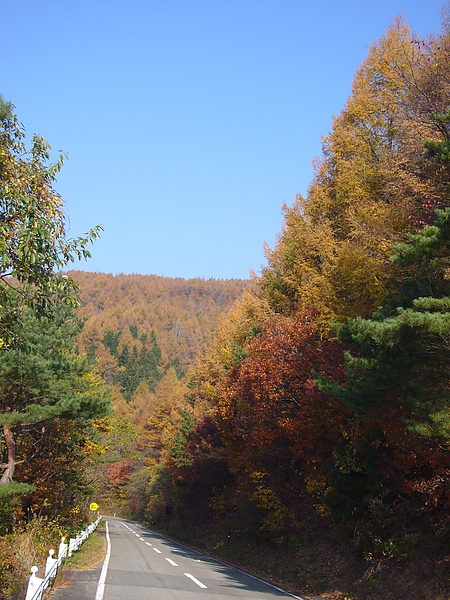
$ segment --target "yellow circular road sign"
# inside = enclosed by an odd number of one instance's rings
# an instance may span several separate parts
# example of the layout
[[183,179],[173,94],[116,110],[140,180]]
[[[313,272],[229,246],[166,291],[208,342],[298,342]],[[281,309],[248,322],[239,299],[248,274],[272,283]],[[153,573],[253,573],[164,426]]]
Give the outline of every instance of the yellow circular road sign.
[[95,511],[98,510],[99,507],[97,503],[93,502],[94,503],[91,503],[89,508],[90,508],[91,511]]

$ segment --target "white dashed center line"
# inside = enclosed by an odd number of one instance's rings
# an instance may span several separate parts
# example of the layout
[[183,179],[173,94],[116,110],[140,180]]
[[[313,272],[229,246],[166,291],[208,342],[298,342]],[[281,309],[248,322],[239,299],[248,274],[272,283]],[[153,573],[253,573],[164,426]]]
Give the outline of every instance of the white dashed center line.
[[[184,573],[184,575],[190,579],[198,586],[203,589],[207,589],[207,586],[193,576],[189,573]],[[148,546],[152,547],[152,544],[146,541],[141,537],[139,533],[137,533],[129,527],[124,523],[122,523],[130,532],[134,534],[142,541]],[[174,567],[178,567],[178,564],[169,558],[165,558],[166,561]],[[157,548],[153,547],[153,550],[159,554],[163,553]],[[176,547],[171,549],[175,552],[179,550]],[[197,560],[193,559],[197,562],[202,562],[198,558]]]
[[188,573],[184,573],[185,576],[189,578],[201,588],[203,589],[207,589],[207,586],[195,578],[195,577]]

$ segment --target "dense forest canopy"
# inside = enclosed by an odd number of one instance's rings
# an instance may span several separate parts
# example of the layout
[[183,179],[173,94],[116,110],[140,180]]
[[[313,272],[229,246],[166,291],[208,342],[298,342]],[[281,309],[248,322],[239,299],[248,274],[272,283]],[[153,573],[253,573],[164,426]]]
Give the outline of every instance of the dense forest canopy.
[[119,333],[118,349],[120,353],[126,343],[132,349],[135,339],[133,328],[138,327],[139,335],[145,334],[149,341],[153,332],[162,351],[161,364],[165,365],[178,357],[182,368],[185,371],[194,366],[196,358],[205,344],[209,344],[221,315],[227,313],[234,303],[250,285],[249,281],[239,280],[191,279],[187,280],[151,275],[111,275],[78,271],[68,273],[81,287],[81,298],[80,316],[88,318],[80,343],[80,349],[87,352],[92,345],[101,352],[101,341],[108,330]]

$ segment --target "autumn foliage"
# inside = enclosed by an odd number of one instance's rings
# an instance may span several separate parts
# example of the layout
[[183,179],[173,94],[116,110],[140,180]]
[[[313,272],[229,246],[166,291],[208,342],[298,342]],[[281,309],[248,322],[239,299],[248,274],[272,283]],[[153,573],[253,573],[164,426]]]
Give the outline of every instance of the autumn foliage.
[[[400,17],[371,48],[355,75],[351,95],[323,142],[323,154],[314,162],[315,173],[306,197],[298,196],[292,206],[284,206],[284,226],[273,248],[266,248],[267,265],[255,280],[259,291],[245,294],[218,328],[209,348],[204,351],[190,380],[188,403],[197,424],[187,430],[179,420],[173,435],[184,456],[183,464],[168,456],[165,484],[181,524],[203,524],[211,536],[226,532],[250,540],[264,541],[290,548],[316,537],[310,531],[342,532],[337,545],[345,540],[349,553],[372,565],[361,578],[371,582],[386,564],[400,572],[400,556],[424,555],[419,568],[432,589],[423,590],[423,597],[444,598],[450,586],[445,578],[450,501],[449,316],[449,228],[450,52],[449,23],[444,19],[442,33],[420,41]],[[388,583],[379,597],[401,597]]]
[[[318,463],[323,463],[338,437],[339,425],[344,420],[344,411],[315,385],[314,377],[316,373],[340,379],[343,371],[343,349],[335,342],[321,339],[314,321],[316,316],[313,311],[300,311],[293,320],[280,317],[273,318],[265,323],[262,330],[248,348],[248,357],[233,368],[224,384],[218,409],[221,426],[236,455],[235,461],[243,468],[249,468],[254,461],[254,469],[269,470],[270,465],[295,469],[295,463],[302,464],[301,470],[312,477]],[[334,430],[326,432],[330,420],[336,424]]]
[[[21,444],[46,449],[34,463],[37,476],[55,483],[55,501],[77,486],[65,482],[72,468],[79,473],[80,459],[102,505],[149,522],[234,560],[237,547],[268,548],[301,560],[300,568],[283,570],[297,591],[309,565],[314,564],[306,592],[317,594],[332,586],[337,597],[392,598],[405,597],[402,579],[421,578],[420,597],[441,600],[449,596],[450,428],[449,388],[450,282],[450,23],[444,14],[442,33],[421,41],[399,17],[371,47],[355,75],[350,96],[324,141],[306,197],[298,195],[291,206],[283,205],[284,225],[273,248],[266,247],[267,266],[251,282],[233,281],[171,280],[155,277],[70,273],[81,288],[81,314],[87,322],[77,338],[77,350],[112,388],[114,413],[96,422],[70,459],[62,447],[74,436],[65,420],[51,426],[57,442],[34,430],[20,430]],[[330,543],[326,559],[321,545]],[[55,472],[64,475],[56,485]]]

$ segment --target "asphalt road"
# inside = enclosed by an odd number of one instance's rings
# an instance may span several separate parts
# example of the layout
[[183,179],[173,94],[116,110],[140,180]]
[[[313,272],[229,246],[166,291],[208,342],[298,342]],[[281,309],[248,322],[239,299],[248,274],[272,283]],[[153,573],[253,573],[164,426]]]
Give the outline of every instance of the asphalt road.
[[262,581],[134,524],[116,519],[108,519],[110,555],[106,557],[96,600],[207,600],[221,600],[239,598],[243,599],[266,600],[295,597]]

